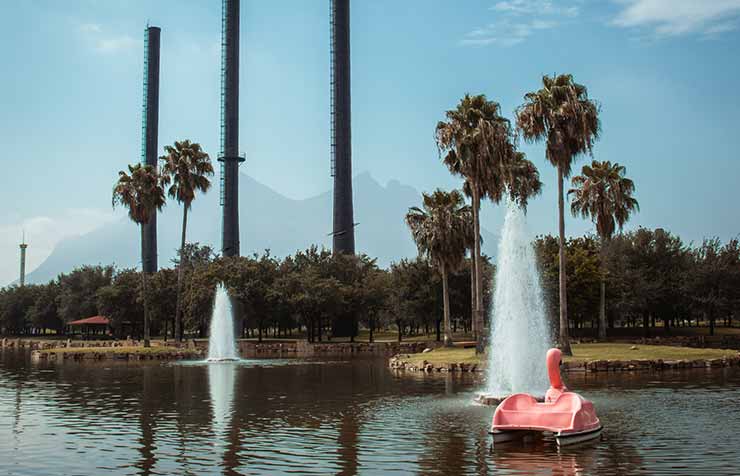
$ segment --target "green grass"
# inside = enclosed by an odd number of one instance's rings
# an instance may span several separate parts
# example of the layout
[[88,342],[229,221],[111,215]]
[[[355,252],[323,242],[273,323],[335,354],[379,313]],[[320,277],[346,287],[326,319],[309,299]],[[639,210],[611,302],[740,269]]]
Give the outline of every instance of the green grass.
[[44,352],[57,354],[74,353],[90,353],[113,354],[137,354],[154,355],[176,353],[198,355],[198,350],[182,348],[178,349],[173,347],[159,346],[146,347],[140,346],[123,346],[121,347],[80,347],[45,349]]
[[[573,344],[573,357],[565,357],[565,361],[615,360],[680,360],[713,359],[738,355],[738,351],[723,349],[695,348],[671,346],[607,343],[598,343],[596,344]],[[637,350],[630,350],[634,346]]]
[[[564,357],[564,361],[619,360],[681,360],[712,359],[739,355],[737,351],[722,349],[706,349],[670,346],[646,345],[635,345],[636,350],[631,350],[632,344],[610,343],[597,343],[595,344],[573,344],[572,348],[574,355],[570,357]],[[432,365],[454,363],[473,363],[480,364],[485,357],[475,354],[475,349],[453,348],[439,348],[426,353],[410,354],[408,358],[402,359],[410,365],[418,366],[425,360]]]

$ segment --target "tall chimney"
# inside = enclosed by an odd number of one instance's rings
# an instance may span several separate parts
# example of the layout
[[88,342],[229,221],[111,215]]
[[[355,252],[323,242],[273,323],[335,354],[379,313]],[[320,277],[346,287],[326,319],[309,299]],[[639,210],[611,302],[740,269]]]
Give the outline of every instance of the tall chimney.
[[349,0],[331,0],[331,171],[334,178],[333,203],[333,253],[355,254],[352,181],[351,148],[351,99],[350,76],[350,7]]
[[221,111],[221,151],[218,159],[221,163],[221,173],[220,196],[223,214],[222,225],[222,256],[240,256],[239,230],[238,195],[238,165],[245,160],[245,156],[240,156],[238,151],[239,147],[238,135],[239,121],[239,26],[240,4],[239,0],[223,0],[222,30]]
[[[160,27],[147,26],[145,33],[145,51],[142,120],[142,163],[157,168],[159,89],[160,49]],[[145,226],[142,241],[142,268],[144,272],[151,273],[156,272],[158,268],[157,255],[157,217],[156,212]]]
[[25,236],[23,236],[22,242],[20,245],[20,285],[22,288],[25,284],[25,274],[26,254],[26,250],[28,246],[25,242]]

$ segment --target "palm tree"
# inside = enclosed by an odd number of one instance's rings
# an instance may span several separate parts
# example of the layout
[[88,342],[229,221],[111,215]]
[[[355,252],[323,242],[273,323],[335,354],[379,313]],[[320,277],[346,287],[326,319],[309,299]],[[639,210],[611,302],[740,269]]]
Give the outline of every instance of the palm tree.
[[453,174],[462,176],[465,181],[464,188],[472,199],[472,213],[474,232],[474,238],[472,250],[474,282],[473,329],[479,349],[483,332],[482,287],[479,210],[481,198],[490,198],[495,204],[500,201],[506,188],[506,174],[502,171],[512,160],[514,153],[511,126],[508,120],[500,116],[500,105],[493,101],[488,101],[485,95],[470,96],[466,94],[456,108],[446,112],[447,121],[438,123],[436,127],[436,142],[441,153],[445,153],[443,160]]
[[568,333],[566,281],[564,202],[563,180],[570,176],[572,163],[579,154],[591,152],[600,131],[599,106],[588,97],[586,87],[574,82],[572,75],[542,76],[543,87],[539,90],[525,94],[525,103],[517,109],[517,126],[526,141],[531,142],[546,140],[546,158],[558,171],[559,253],[560,345],[565,355],[572,355]]
[[639,211],[639,203],[633,196],[635,189],[633,181],[625,177],[626,170],[624,166],[608,161],[601,162],[594,160],[591,164],[582,166],[582,175],[575,176],[572,180],[573,189],[569,190],[568,195],[574,194],[574,199],[571,205],[571,210],[574,216],[580,215],[584,218],[590,217],[595,224],[601,243],[601,258],[602,264],[600,302],[599,339],[606,339],[606,321],[605,306],[606,288],[605,247],[617,228],[621,230],[633,211]]
[[[112,206],[121,205],[127,208],[129,218],[140,226],[141,230],[142,262],[144,253],[144,227],[159,210],[164,206],[166,201],[164,187],[169,182],[168,177],[160,177],[155,168],[149,165],[136,164],[128,166],[129,173],[119,170],[119,177],[113,189]],[[146,273],[142,268],[142,292],[144,308],[144,346],[149,348],[150,342],[149,317],[147,298],[146,279]]]
[[450,312],[448,282],[448,273],[459,269],[465,258],[465,253],[472,241],[473,236],[471,209],[465,205],[463,194],[456,190],[447,193],[438,189],[430,195],[423,193],[423,209],[416,207],[410,208],[406,216],[406,222],[409,227],[420,254],[426,255],[437,268],[442,276],[443,290],[444,330],[445,334],[444,341],[446,346],[452,346],[452,338],[450,322]]
[[516,151],[511,162],[505,170],[508,195],[510,200],[516,203],[521,207],[526,209],[530,198],[540,194],[542,186],[539,176],[539,172],[535,165],[527,159],[523,152]]
[[182,289],[185,265],[185,253],[187,218],[190,207],[198,191],[205,193],[210,189],[211,183],[208,177],[213,176],[214,172],[209,155],[203,151],[199,143],[193,143],[189,140],[175,141],[174,146],[165,146],[166,155],[159,158],[163,161],[162,174],[170,178],[172,183],[168,190],[168,195],[179,203],[183,205],[183,215],[180,254],[178,269],[176,307],[174,333],[176,340],[182,341]]

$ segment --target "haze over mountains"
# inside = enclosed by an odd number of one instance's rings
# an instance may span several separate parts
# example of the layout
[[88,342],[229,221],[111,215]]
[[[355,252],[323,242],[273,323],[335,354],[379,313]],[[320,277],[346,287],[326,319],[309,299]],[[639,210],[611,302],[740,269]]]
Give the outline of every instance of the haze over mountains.
[[[282,257],[315,244],[330,248],[332,193],[328,191],[317,196],[302,200],[290,199],[242,173],[239,184],[240,238],[242,255],[261,253],[268,249],[273,255]],[[403,258],[413,258],[418,253],[404,222],[404,216],[409,207],[421,205],[421,197],[417,190],[393,180],[383,187],[367,172],[354,177],[354,203],[357,251],[378,259],[378,263],[384,267]],[[140,266],[140,234],[138,228],[126,216],[117,221],[103,226],[87,234],[61,241],[48,258],[26,277],[29,283],[43,283],[55,278],[59,274],[83,265],[114,264],[119,268]],[[211,245],[216,251],[220,250],[221,210],[219,203],[218,179],[210,192],[197,198],[188,219],[188,241]],[[182,207],[170,200],[158,219],[158,250],[160,267],[169,267],[179,245],[181,229]],[[482,229],[483,252],[493,257],[498,240],[488,230]]]

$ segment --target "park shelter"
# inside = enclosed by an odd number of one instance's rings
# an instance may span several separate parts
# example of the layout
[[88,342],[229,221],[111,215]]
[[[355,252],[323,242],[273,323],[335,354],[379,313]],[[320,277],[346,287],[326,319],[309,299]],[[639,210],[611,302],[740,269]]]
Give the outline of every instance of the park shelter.
[[89,335],[107,335],[109,332],[109,326],[110,322],[108,318],[103,316],[93,316],[90,317],[70,322],[68,324],[71,333]]

